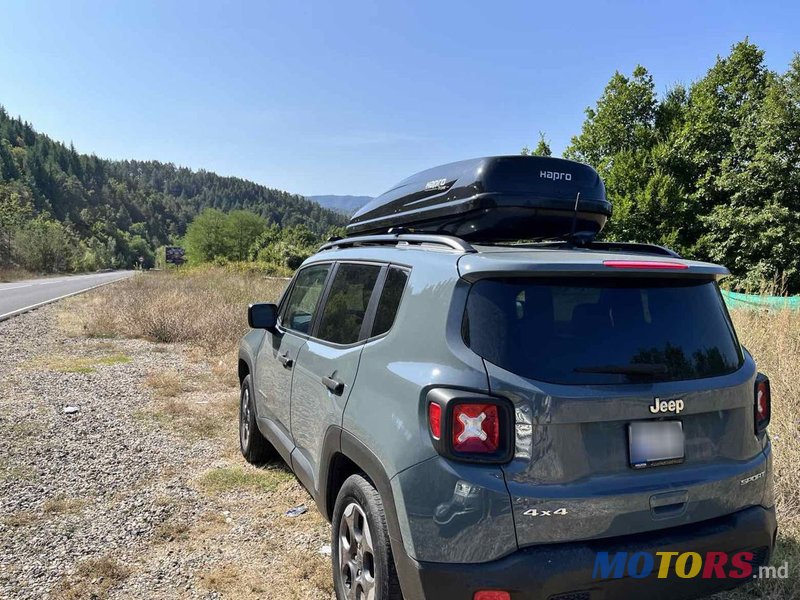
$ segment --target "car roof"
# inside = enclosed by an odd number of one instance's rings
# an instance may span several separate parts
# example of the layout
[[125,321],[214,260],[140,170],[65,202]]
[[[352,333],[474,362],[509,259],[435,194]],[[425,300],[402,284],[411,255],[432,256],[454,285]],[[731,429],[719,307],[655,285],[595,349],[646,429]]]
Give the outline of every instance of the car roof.
[[[409,234],[358,236],[327,242],[307,263],[329,260],[352,260],[392,262],[413,266],[419,262],[457,265],[458,275],[468,280],[490,277],[567,275],[622,276],[697,277],[707,279],[718,279],[728,275],[729,271],[720,265],[684,259],[674,252],[662,247],[647,244],[600,242],[579,246],[563,241],[523,244],[471,244],[453,236]],[[452,276],[449,268],[444,277]]]
[[582,275],[618,277],[625,276],[696,277],[710,279],[717,279],[728,275],[729,271],[724,267],[709,263],[683,259],[679,257],[641,252],[625,252],[584,248],[545,248],[528,247],[520,248],[491,246],[479,248],[478,252],[464,255],[458,260],[459,274],[468,281],[486,277],[572,275]]

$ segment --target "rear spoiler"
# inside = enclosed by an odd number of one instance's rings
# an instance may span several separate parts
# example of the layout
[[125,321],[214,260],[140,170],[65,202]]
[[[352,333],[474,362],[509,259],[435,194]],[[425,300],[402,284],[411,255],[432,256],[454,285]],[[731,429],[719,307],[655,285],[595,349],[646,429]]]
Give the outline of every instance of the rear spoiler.
[[658,257],[629,254],[624,255],[586,251],[561,251],[544,250],[532,252],[491,252],[462,255],[457,263],[461,278],[471,282],[486,278],[547,277],[630,277],[693,278],[712,280],[719,280],[731,274],[726,267],[715,264],[669,257]]

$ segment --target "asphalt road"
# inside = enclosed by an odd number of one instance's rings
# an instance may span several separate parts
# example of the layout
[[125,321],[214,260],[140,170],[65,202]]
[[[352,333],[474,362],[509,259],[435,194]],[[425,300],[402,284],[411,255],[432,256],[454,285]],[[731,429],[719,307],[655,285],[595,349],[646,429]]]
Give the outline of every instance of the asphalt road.
[[0,321],[43,304],[71,295],[85,291],[96,286],[132,276],[134,271],[116,271],[85,275],[64,276],[25,280],[8,283],[0,283]]

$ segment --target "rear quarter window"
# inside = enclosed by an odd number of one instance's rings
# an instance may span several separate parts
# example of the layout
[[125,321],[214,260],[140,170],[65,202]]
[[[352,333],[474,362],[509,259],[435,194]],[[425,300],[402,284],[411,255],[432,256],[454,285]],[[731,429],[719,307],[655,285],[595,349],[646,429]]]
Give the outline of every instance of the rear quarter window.
[[389,331],[393,325],[408,278],[408,272],[404,269],[396,267],[389,267],[378,305],[371,335],[373,337],[381,335]]
[[463,323],[464,340],[470,348],[488,361],[522,376],[543,381],[567,384],[590,384],[619,383],[642,379],[665,381],[687,380],[724,375],[737,370],[743,363],[742,352],[717,286],[713,281],[654,279],[608,279],[551,278],[529,279],[482,280],[475,283],[470,291]]

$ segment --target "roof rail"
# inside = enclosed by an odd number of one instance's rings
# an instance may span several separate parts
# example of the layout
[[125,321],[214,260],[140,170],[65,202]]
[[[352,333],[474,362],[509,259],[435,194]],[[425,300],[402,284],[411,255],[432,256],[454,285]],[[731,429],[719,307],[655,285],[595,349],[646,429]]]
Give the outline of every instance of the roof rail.
[[630,242],[620,242],[592,241],[581,244],[575,244],[569,241],[563,240],[556,241],[542,242],[529,245],[537,248],[548,247],[584,248],[586,249],[612,252],[617,251],[639,253],[663,256],[668,256],[674,258],[682,258],[679,254],[668,248],[653,244]]
[[389,234],[354,236],[336,240],[331,240],[320,247],[319,251],[341,248],[369,245],[396,245],[402,243],[410,245],[437,244],[445,246],[451,249],[467,253],[472,253],[476,252],[472,245],[460,238],[454,236],[434,234],[411,234],[401,233],[399,234]]

